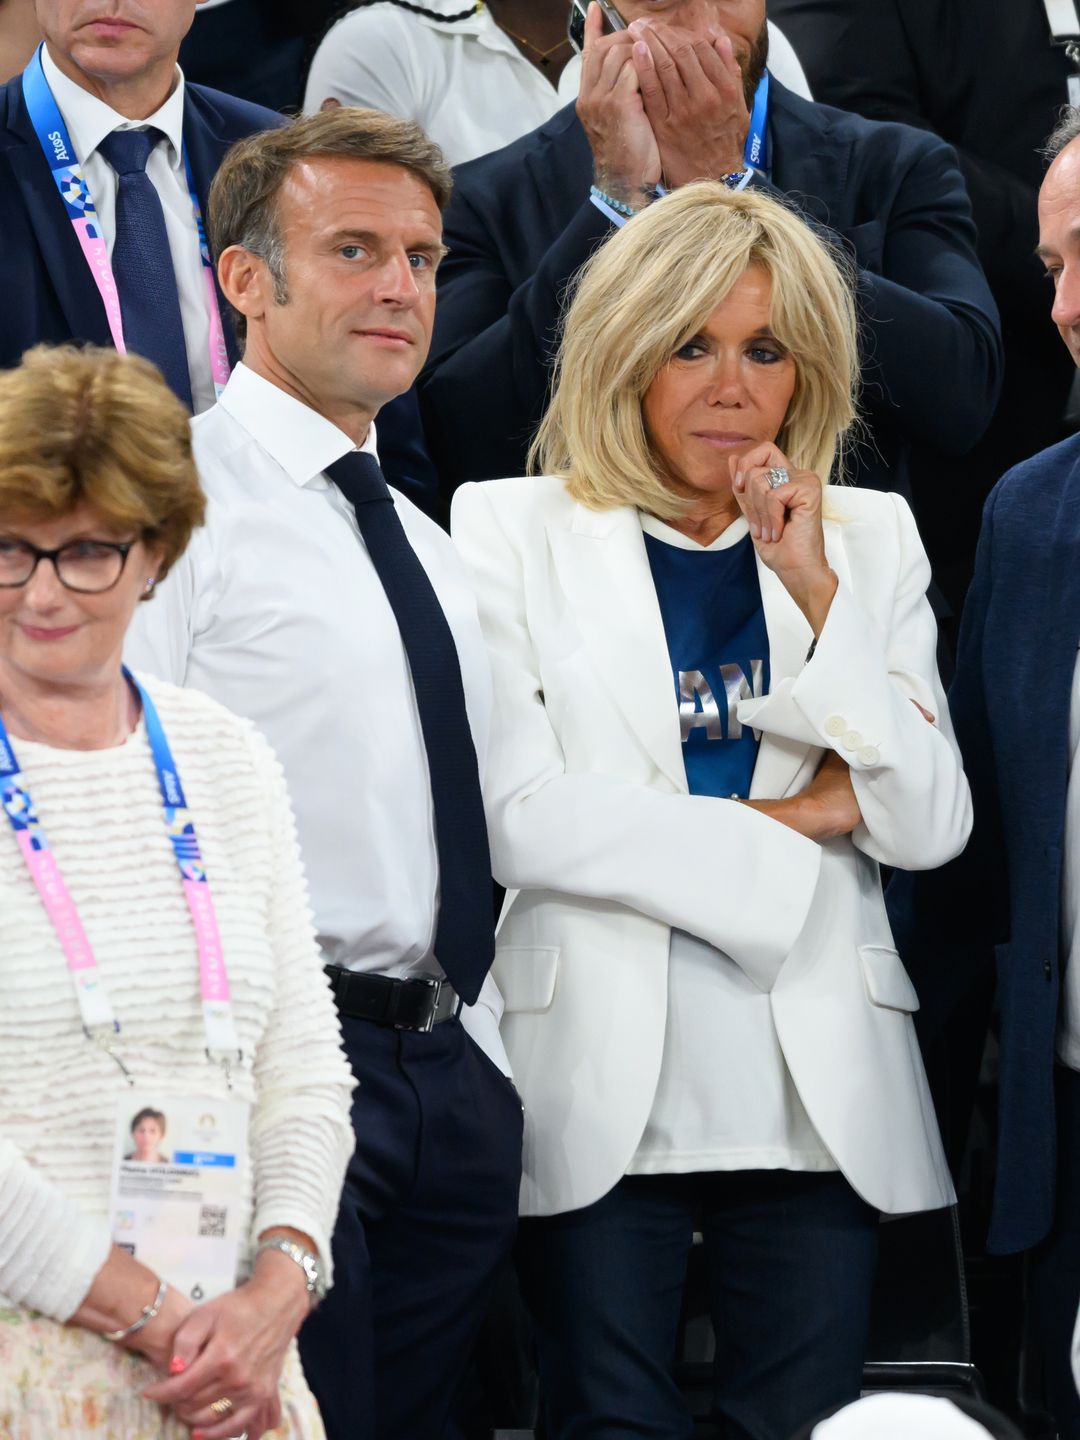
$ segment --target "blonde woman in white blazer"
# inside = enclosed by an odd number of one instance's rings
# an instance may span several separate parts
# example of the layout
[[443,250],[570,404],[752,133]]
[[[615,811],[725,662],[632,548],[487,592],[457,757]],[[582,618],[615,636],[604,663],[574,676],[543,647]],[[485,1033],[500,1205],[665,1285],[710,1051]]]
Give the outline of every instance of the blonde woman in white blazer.
[[935,665],[936,626],[924,595],[930,571],[910,510],[899,496],[824,487],[853,411],[857,364],[853,299],[841,263],[797,217],[763,195],[702,181],[647,207],[593,257],[568,313],[556,389],[533,454],[542,476],[463,486],[454,500],[453,535],[474,575],[497,693],[486,790],[495,874],[508,888],[495,969],[506,1004],[503,1034],[527,1113],[520,1270],[536,1326],[550,1433],[555,1437],[691,1436],[692,1424],[669,1374],[691,1233],[703,1231],[717,1344],[714,1407],[726,1440],[785,1440],[800,1423],[858,1394],[879,1215],[948,1206],[954,1197],[911,1021],[919,1002],[891,941],[878,866],[935,867],[961,851],[970,829],[970,798]]

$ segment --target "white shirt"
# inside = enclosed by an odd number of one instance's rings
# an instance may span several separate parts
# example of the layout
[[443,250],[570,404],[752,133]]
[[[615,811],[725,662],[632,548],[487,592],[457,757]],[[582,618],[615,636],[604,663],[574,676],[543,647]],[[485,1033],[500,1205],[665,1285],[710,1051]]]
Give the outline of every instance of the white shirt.
[[[785,1061],[773,1019],[771,994],[761,991],[728,956],[687,932],[672,930],[669,957],[667,1022],[660,1078],[647,1125],[628,1169],[629,1174],[680,1173],[741,1169],[836,1170],[837,1166],[811,1123]],[[643,531],[683,550],[701,548],[696,541],[646,513],[640,516]],[[748,532],[746,519],[738,518],[707,548],[719,551],[739,542]]]
[[1061,953],[1065,969],[1062,993],[1057,1050],[1058,1058],[1072,1069],[1080,1071],[1080,656],[1074,669],[1069,728],[1069,775],[1066,798],[1066,815],[1063,865],[1061,923]]
[[[450,165],[457,165],[508,144],[541,125],[577,97],[581,71],[580,57],[572,56],[560,75],[557,90],[497,24],[486,7],[463,19],[433,18],[405,10],[388,1],[349,12],[324,38],[313,59],[305,93],[304,111],[313,114],[329,96],[345,104],[373,107],[418,122],[443,151]],[[806,76],[788,40],[770,23],[770,69],[783,84],[810,99]],[[468,0],[426,0],[425,7],[447,17],[460,14]]]
[[[126,653],[128,663],[207,693],[263,730],[282,762],[290,786],[322,950],[327,962],[396,977],[442,974],[433,953],[438,876],[427,760],[409,670],[393,613],[364,546],[352,508],[322,470],[354,448],[347,434],[242,364],[236,368],[219,404],[192,424],[195,456],[209,503],[206,523],[151,601],[138,607]],[[393,499],[406,534],[431,580],[455,639],[478,761],[484,764],[491,706],[490,673],[471,588],[448,536],[396,491]],[[479,1004],[463,1017],[473,1036],[502,1068],[509,1069],[497,1033],[502,1001],[490,976]],[[363,448],[374,454],[374,426]]]
[[[539,126],[577,97],[581,62],[573,57],[561,73],[557,89],[522,53],[485,8],[462,20],[433,19],[386,3],[351,11],[332,28],[315,52],[303,100],[305,113],[317,112],[325,98],[332,97],[346,104],[373,107],[419,123],[453,166],[504,146]],[[426,7],[451,17],[467,8],[468,0],[425,0]]]
[[199,240],[183,160],[184,78],[178,66],[175,86],[164,104],[146,120],[134,121],[124,117],[61,72],[45,47],[42,56],[44,74],[67,127],[96,207],[111,260],[116,234],[116,203],[118,176],[96,147],[114,130],[156,127],[167,137],[150,154],[145,171],[160,198],[178,292],[195,413],[208,409],[216,401],[209,356],[210,323],[208,297],[199,248]]

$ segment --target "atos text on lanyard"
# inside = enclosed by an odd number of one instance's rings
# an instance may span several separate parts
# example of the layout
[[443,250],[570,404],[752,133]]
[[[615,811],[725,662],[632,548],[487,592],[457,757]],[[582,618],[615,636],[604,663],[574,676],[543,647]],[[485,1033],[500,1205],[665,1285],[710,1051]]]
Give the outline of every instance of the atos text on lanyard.
[[744,151],[744,164],[748,167],[765,173],[769,171],[768,115],[770,78],[767,69],[763,74],[756,89]]

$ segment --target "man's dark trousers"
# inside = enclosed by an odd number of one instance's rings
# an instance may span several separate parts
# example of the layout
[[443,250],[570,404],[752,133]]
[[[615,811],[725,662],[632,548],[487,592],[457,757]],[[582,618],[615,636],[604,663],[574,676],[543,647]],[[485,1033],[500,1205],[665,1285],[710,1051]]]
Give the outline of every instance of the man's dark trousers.
[[327,1299],[301,1330],[300,1345],[305,1372],[321,1408],[330,1440],[440,1440],[498,1271],[514,1240],[520,1179],[523,1113],[516,1089],[453,1018],[424,1033],[401,1031],[342,1015],[343,1040],[358,1084],[352,1108],[357,1148],[349,1167],[333,1243],[334,1285]]

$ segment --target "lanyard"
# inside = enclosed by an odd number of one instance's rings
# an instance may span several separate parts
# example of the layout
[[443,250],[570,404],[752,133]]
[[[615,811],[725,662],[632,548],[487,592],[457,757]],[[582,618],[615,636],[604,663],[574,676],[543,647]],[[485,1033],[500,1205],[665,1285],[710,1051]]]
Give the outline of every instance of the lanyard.
[[[115,348],[125,353],[121,304],[96,208],[65,123],[45,77],[40,46],[22,75],[22,89],[29,116],[88,266],[102,298]],[[185,171],[198,237],[210,327],[209,347],[211,370],[216,394],[219,398],[229,378],[229,362],[203,217],[185,144],[182,151]]]
[[[165,826],[174,851],[196,936],[207,1056],[226,1065],[241,1058],[215,909],[195,829],[168,742],[154,704],[145,689],[125,667],[124,675],[140,697],[146,729],[162,795]],[[120,1030],[97,960],[26,788],[5,727],[0,718],[0,804],[5,811],[36,888],[58,938],[74,985],[85,1032],[107,1046]]]
[[769,171],[769,150],[767,129],[769,100],[769,74],[766,69],[756,89],[744,152],[744,164],[748,167],[765,172]]

